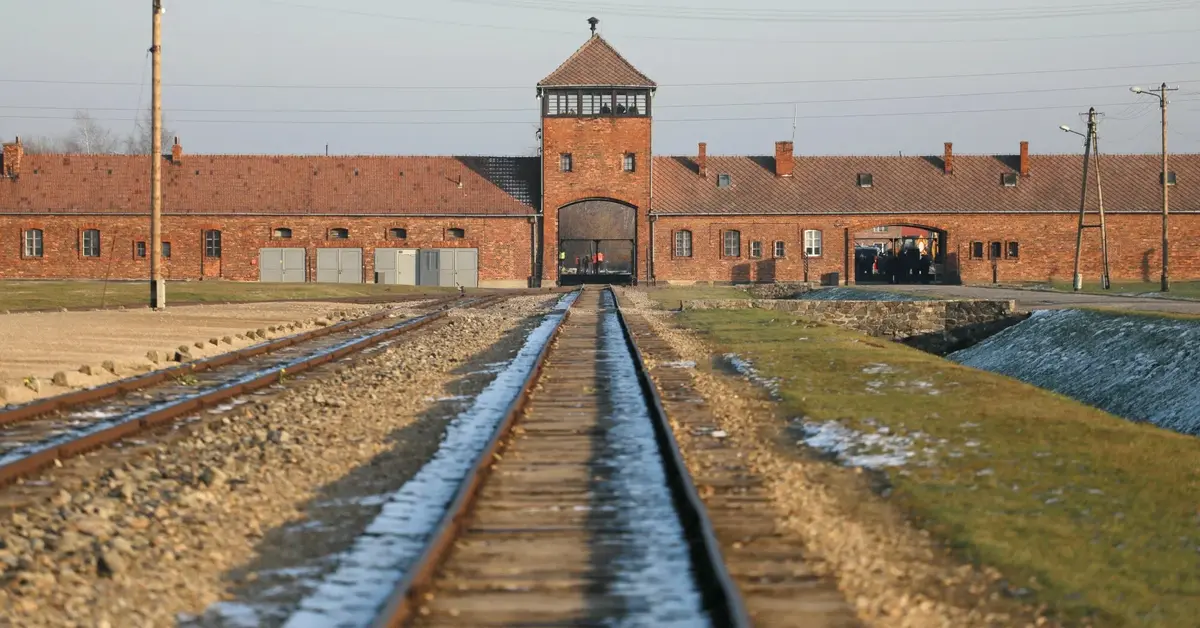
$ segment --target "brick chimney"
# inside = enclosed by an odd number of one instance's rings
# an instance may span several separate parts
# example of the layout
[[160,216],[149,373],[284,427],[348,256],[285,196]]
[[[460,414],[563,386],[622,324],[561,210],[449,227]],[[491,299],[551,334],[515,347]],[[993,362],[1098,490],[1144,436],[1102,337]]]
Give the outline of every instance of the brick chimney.
[[20,167],[24,152],[23,144],[18,136],[14,143],[4,143],[0,155],[0,176],[6,176],[11,178],[15,178],[19,176],[21,171]]
[[697,158],[698,174],[703,178],[707,178],[707,143],[701,142],[698,147],[698,154]]
[[794,167],[793,142],[789,141],[779,141],[775,143],[775,173],[777,177],[792,177]]
[[944,165],[944,174],[953,174],[953,146],[951,142],[946,142],[944,145],[944,155],[943,159]]
[[1030,174],[1029,141],[1022,141],[1020,144],[1020,154],[1019,171],[1021,177],[1028,177]]
[[177,165],[182,162],[183,150],[178,137],[175,137],[171,153],[171,159],[172,163]]

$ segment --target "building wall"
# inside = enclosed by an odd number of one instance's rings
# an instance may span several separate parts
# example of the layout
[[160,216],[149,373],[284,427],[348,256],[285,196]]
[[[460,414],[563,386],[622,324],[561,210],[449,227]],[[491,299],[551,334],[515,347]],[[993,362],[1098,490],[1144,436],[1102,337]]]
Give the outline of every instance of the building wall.
[[[378,247],[401,248],[478,248],[480,284],[499,286],[526,286],[531,273],[531,226],[525,217],[454,218],[364,217],[348,218],[301,216],[259,217],[167,216],[163,220],[163,241],[171,243],[172,257],[163,263],[167,279],[220,278],[241,281],[257,281],[259,248],[276,247],[306,248],[309,281],[315,280],[316,248],[363,248],[365,282],[374,282],[374,250]],[[149,258],[137,258],[136,242],[149,242],[149,221],[147,216],[24,216],[0,215],[0,279],[90,278],[137,279],[149,277]],[[23,259],[22,232],[28,229],[42,229],[44,234],[44,256],[39,259]],[[83,257],[81,247],[82,232],[87,229],[101,230],[101,257]],[[204,231],[215,228],[222,232],[222,256],[218,260],[203,256]],[[331,228],[348,228],[349,240],[330,240],[326,236]],[[291,228],[292,239],[273,239],[275,228]],[[465,229],[464,240],[447,240],[447,229]],[[407,229],[406,240],[388,239],[391,228]]]
[[[853,281],[851,251],[855,234],[880,225],[904,224],[947,231],[947,271],[968,283],[993,282],[993,265],[999,282],[1070,280],[1073,272],[1077,215],[1064,214],[1018,215],[942,215],[736,217],[712,216],[659,216],[655,226],[655,279],[670,282],[705,281],[818,281],[836,272],[840,282]],[[1161,265],[1161,217],[1157,214],[1111,214],[1107,215],[1110,269],[1114,280],[1158,281]],[[1171,272],[1173,279],[1200,279],[1200,213],[1171,215]],[[1081,268],[1087,281],[1098,280],[1101,267],[1099,231],[1094,229],[1085,233]],[[809,258],[807,279],[802,251],[802,232],[808,228],[822,231],[823,255]],[[741,232],[742,255],[736,259],[723,256],[722,232],[735,229]],[[693,255],[689,258],[674,257],[674,233],[689,229],[693,235]],[[1008,251],[1008,242],[1018,243],[1018,258],[988,259],[990,242],[1001,242],[1002,254]],[[764,258],[752,259],[748,256],[751,241],[762,241]],[[985,258],[976,260],[970,253],[973,241],[984,242]],[[785,258],[772,259],[772,242],[785,241]]]
[[[651,171],[651,118],[630,118],[602,117],[598,118],[543,118],[543,195],[544,223],[543,280],[554,282],[557,278],[558,258],[558,209],[575,201],[598,198],[610,199],[633,205],[637,210],[637,269],[640,280],[647,277],[649,237],[648,211],[650,207]],[[573,161],[572,172],[560,172],[560,157],[561,153],[571,153]],[[624,172],[623,161],[625,153],[634,153],[636,164],[634,172]]]

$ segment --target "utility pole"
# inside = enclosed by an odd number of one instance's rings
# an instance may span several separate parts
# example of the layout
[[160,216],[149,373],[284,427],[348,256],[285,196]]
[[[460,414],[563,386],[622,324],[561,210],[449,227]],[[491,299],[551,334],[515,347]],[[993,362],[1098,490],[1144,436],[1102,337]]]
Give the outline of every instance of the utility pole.
[[152,0],[153,17],[152,26],[152,76],[151,207],[151,308],[155,310],[166,309],[166,287],[162,277],[162,231],[161,227],[162,199],[162,70],[161,61],[163,0]]
[[1168,88],[1167,83],[1162,83],[1159,89],[1159,93],[1144,90],[1139,87],[1134,87],[1130,90],[1137,94],[1148,94],[1156,97],[1160,100],[1162,136],[1161,178],[1162,198],[1162,240],[1161,245],[1162,253],[1161,292],[1169,292],[1169,248],[1168,223],[1169,209],[1168,154],[1167,137],[1168,133],[1167,120],[1167,107],[1168,103],[1167,92],[1178,91],[1178,88]]
[[[1081,196],[1077,232],[1073,284],[1074,292],[1082,289],[1082,276],[1080,268],[1083,235],[1085,228],[1099,228],[1101,232],[1102,262],[1103,266],[1102,283],[1107,290],[1110,286],[1106,231],[1106,223],[1104,213],[1100,171],[1098,140],[1096,129],[1097,125],[1097,113],[1093,107],[1088,110],[1088,126],[1086,134],[1071,130],[1068,126],[1060,126],[1063,131],[1077,134],[1085,138],[1084,148],[1085,148],[1081,189]],[[1086,201],[1090,163],[1093,150],[1096,155],[1097,182],[1099,203],[1099,224],[1086,224]]]

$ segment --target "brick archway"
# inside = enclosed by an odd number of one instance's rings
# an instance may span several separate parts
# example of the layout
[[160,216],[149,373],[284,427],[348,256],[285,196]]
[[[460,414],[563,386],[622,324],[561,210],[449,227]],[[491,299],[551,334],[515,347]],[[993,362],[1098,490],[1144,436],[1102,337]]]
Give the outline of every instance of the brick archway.
[[[562,254],[558,266],[560,284],[589,283],[631,283],[637,275],[637,208],[630,204],[608,198],[598,198],[573,202],[559,208],[557,218],[557,239],[559,250]],[[598,255],[603,255],[603,261],[597,264],[588,260],[596,260]]]
[[853,220],[847,228],[847,277],[853,277],[855,283],[870,283],[875,282],[898,283],[922,282],[959,283],[959,263],[951,242],[949,229],[926,221],[890,220],[886,217]]

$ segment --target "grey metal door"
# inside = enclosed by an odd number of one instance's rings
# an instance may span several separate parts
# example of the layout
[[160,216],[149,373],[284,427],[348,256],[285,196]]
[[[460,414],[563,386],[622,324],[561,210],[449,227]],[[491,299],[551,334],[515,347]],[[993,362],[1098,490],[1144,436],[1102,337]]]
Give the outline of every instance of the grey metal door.
[[455,253],[455,249],[440,249],[439,254],[438,285],[444,287],[455,287],[455,262],[456,258]]
[[375,252],[375,263],[376,283],[395,285],[417,285],[417,249],[378,248]]
[[478,286],[478,254],[477,249],[456,249],[454,266],[455,270],[455,276],[454,280],[456,284],[470,288],[474,288]]
[[362,283],[363,266],[362,261],[362,249],[340,248],[326,248],[317,250],[317,282],[324,283]]
[[440,250],[421,250],[419,253],[420,262],[418,276],[418,285],[423,286],[439,286]]
[[302,283],[306,281],[306,251],[302,248],[260,248],[259,265],[261,282]]

